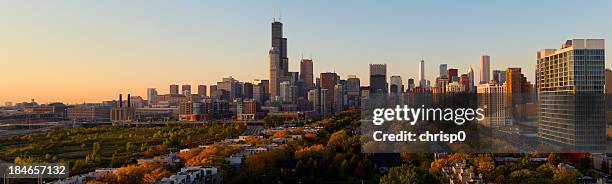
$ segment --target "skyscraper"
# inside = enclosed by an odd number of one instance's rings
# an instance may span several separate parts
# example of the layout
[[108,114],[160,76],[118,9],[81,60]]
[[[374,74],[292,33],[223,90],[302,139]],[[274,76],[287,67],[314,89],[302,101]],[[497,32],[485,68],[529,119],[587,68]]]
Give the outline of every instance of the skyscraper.
[[506,71],[504,70],[493,70],[492,74],[493,76],[493,81],[497,82],[495,83],[503,84],[506,80]]
[[[541,49],[537,54],[536,82],[539,104],[538,136],[543,142],[563,148],[594,152],[606,150],[605,117],[605,103],[603,89],[604,81],[605,48],[603,39],[573,39],[565,42],[560,49]],[[511,83],[510,78],[506,83]]]
[[334,111],[339,111],[344,110],[345,103],[345,95],[344,86],[341,84],[336,84],[334,87],[334,107]]
[[425,78],[425,63],[423,59],[420,61],[419,72],[419,87],[423,88],[427,86],[427,80]]
[[287,45],[287,39],[283,37],[283,32],[282,28],[283,24],[275,19],[271,25],[271,44],[272,46],[269,52],[270,74],[270,95],[272,99],[279,95],[279,86],[281,82],[287,79],[288,71]]
[[490,78],[490,56],[486,55],[481,55],[480,60],[480,84],[484,84],[489,82]]
[[476,90],[474,84],[475,79],[474,74],[473,68],[470,66],[468,70],[468,73],[467,73],[469,80],[469,88],[468,86],[469,92],[475,92]]
[[184,95],[190,95],[191,93],[191,85],[182,85],[181,88],[181,93]]
[[402,94],[404,91],[404,87],[402,83],[402,79],[401,76],[391,76],[390,81],[390,93],[393,94]]
[[448,73],[448,78],[449,82],[457,81],[459,80],[458,77],[459,77],[458,74],[458,69],[450,68],[452,69],[448,69],[447,75]]
[[505,100],[506,92],[506,85],[502,84],[492,83],[487,83],[478,85],[477,89],[478,97],[478,107],[488,107],[484,109],[484,119],[477,122],[485,126],[498,127],[512,125],[510,121],[508,121],[508,117],[506,113],[506,98]]
[[207,86],[205,85],[198,85],[198,95],[203,96],[201,97],[206,97],[207,95]]
[[306,59],[302,58],[300,62],[300,79],[303,81],[307,88],[313,87],[314,86],[313,77],[313,63],[311,59]]
[[295,86],[290,83],[292,82],[286,81],[280,83],[280,91],[279,96],[281,100],[281,102],[285,103],[290,104],[295,102]]
[[416,86],[415,85],[414,80],[413,78],[409,78],[407,84],[407,90],[412,91],[413,91]]
[[281,70],[282,70],[280,65],[279,54],[277,48],[273,47],[272,47],[269,52],[270,72],[270,87],[269,85],[270,98],[273,99],[280,94],[279,93],[280,88],[279,88],[281,77],[283,77],[284,76]]
[[447,64],[440,64],[439,67],[439,77],[443,78],[447,77],[445,78],[448,78],[447,68]]
[[262,105],[265,100],[265,91],[264,86],[260,83],[261,84],[257,84],[253,85],[253,99]]
[[179,94],[179,86],[175,84],[171,84],[173,85],[170,85],[169,89],[169,93],[173,95],[175,95]]
[[386,78],[387,69],[386,64],[370,64],[370,93],[387,93],[388,91],[386,85],[387,85]]
[[[527,110],[525,105],[530,98],[532,94],[531,92],[532,88],[531,84],[527,81],[526,77],[521,73],[521,68],[507,68],[507,69],[503,78],[507,87],[506,93],[508,100],[507,105],[510,111],[508,114],[512,116],[515,120],[520,121],[527,120]],[[503,82],[497,82],[500,84],[504,84]],[[501,78],[502,74],[498,74],[501,75],[497,78]]]
[[321,90],[317,88],[313,89],[308,91],[308,100],[311,106],[311,109],[316,113],[320,115],[322,114],[321,111]]
[[242,90],[243,88],[243,90],[242,94],[244,99],[252,99],[253,97],[254,90],[253,88],[253,84],[248,82],[245,82],[243,85]]
[[217,90],[219,91],[223,91],[227,92],[229,96],[228,95],[229,100],[232,100],[236,98],[241,98],[242,96],[242,87],[240,83],[232,77],[230,76],[231,77],[223,78],[221,82],[217,82]]
[[358,78],[354,75],[349,75],[346,82],[347,104],[348,107],[359,107],[360,101],[360,79]]
[[330,109],[335,106],[334,105],[334,88],[338,81],[338,77],[336,73],[326,72],[327,73],[322,73],[320,74],[321,82],[321,89],[326,91],[326,95],[325,97],[321,96],[321,105],[328,109]]

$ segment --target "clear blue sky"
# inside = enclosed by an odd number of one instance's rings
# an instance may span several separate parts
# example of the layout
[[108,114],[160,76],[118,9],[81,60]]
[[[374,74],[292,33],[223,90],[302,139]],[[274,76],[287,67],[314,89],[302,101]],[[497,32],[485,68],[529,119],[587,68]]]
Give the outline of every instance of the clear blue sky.
[[491,56],[491,69],[502,69],[508,67],[522,67],[529,80],[533,81],[536,51],[542,48],[557,48],[568,38],[612,38],[612,1],[412,1],[301,1],[155,1],[141,0],[129,1],[111,0],[89,1],[41,1],[0,1],[0,61],[3,67],[0,73],[0,101],[18,102],[34,98],[41,102],[60,101],[70,102],[97,101],[114,98],[119,92],[145,96],[146,87],[157,87],[161,93],[167,93],[168,84],[212,84],[230,75],[242,81],[268,78],[268,65],[267,52],[270,46],[270,24],[274,12],[280,10],[288,43],[291,70],[298,71],[300,54],[314,57],[315,73],[335,71],[344,78],[352,73],[358,75],[367,86],[368,63],[388,63],[388,75],[400,75],[405,79],[417,76],[418,62],[422,56],[426,60],[427,79],[434,80],[438,64],[444,63],[465,73],[470,65],[475,69],[478,77],[479,55],[485,53]]

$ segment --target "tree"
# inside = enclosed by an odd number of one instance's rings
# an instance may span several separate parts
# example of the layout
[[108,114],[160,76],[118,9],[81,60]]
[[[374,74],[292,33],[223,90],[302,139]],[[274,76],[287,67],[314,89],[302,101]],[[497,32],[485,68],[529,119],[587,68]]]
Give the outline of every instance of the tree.
[[172,174],[168,171],[162,168],[158,168],[148,173],[147,172],[144,176],[143,181],[145,183],[154,183],[154,182],[163,178],[171,175]]
[[390,184],[413,183],[440,183],[439,179],[435,177],[427,172],[415,167],[411,165],[404,164],[404,165],[398,167],[394,167],[390,169],[388,173],[382,177],[381,176],[380,183],[383,184]]
[[285,120],[282,116],[270,115],[269,115],[264,118],[264,126],[269,127],[273,127],[281,125]]

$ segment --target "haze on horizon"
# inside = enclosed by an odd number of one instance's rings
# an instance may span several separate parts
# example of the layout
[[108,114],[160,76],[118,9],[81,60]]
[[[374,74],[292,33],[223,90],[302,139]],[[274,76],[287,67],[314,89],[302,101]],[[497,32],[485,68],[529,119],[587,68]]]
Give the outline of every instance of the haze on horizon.
[[417,2],[329,1],[290,2],[286,1],[183,1],[179,2],[161,1],[1,1],[0,3],[0,90],[0,101],[23,102],[34,98],[39,104],[59,101],[69,103],[96,102],[115,99],[119,93],[145,96],[147,87],[157,88],[160,93],[167,93],[169,84],[211,85],[225,77],[232,76],[241,81],[268,78],[268,50],[270,46],[270,25],[274,12],[281,12],[285,35],[288,39],[289,64],[292,71],[299,71],[299,60],[302,55],[313,58],[315,76],[322,72],[335,71],[344,79],[348,75],[357,75],[364,85],[368,85],[368,63],[387,63],[389,76],[400,75],[405,80],[418,77],[418,60],[425,58],[427,79],[434,80],[438,73],[438,65],[442,62],[464,74],[471,65],[479,77],[479,55],[486,54],[491,55],[491,70],[521,66],[529,81],[533,81],[536,51],[543,48],[557,48],[568,38],[612,38],[612,1],[560,1],[554,2],[506,1],[502,2],[480,1]]

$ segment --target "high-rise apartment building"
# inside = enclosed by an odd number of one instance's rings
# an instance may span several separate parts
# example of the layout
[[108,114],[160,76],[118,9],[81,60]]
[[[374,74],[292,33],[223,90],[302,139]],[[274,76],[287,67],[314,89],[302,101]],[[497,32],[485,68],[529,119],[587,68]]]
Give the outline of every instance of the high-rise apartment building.
[[511,120],[510,122],[507,115],[506,106],[506,84],[489,83],[484,84],[477,85],[478,101],[478,106],[487,108],[483,108],[484,112],[484,119],[477,122],[480,124],[491,127],[501,127],[511,125]]
[[182,85],[181,88],[181,93],[184,95],[190,95],[191,93],[191,85]]
[[201,97],[206,97],[207,95],[207,86],[205,85],[198,85],[198,95],[203,96]]
[[385,64],[371,64],[369,65],[370,69],[370,93],[386,93],[388,92],[386,79],[387,69],[387,65]]
[[[604,79],[605,49],[603,39],[573,39],[565,42],[560,49],[541,49],[537,54],[536,82],[539,104],[538,136],[543,142],[563,148],[587,151],[601,151],[606,149],[605,120]],[[511,83],[509,77],[506,83]]]
[[481,55],[480,60],[480,84],[485,84],[489,82],[490,78],[490,56],[486,55]]
[[175,84],[171,84],[173,85],[170,85],[169,89],[169,93],[172,95],[178,95],[179,93],[179,86]]

